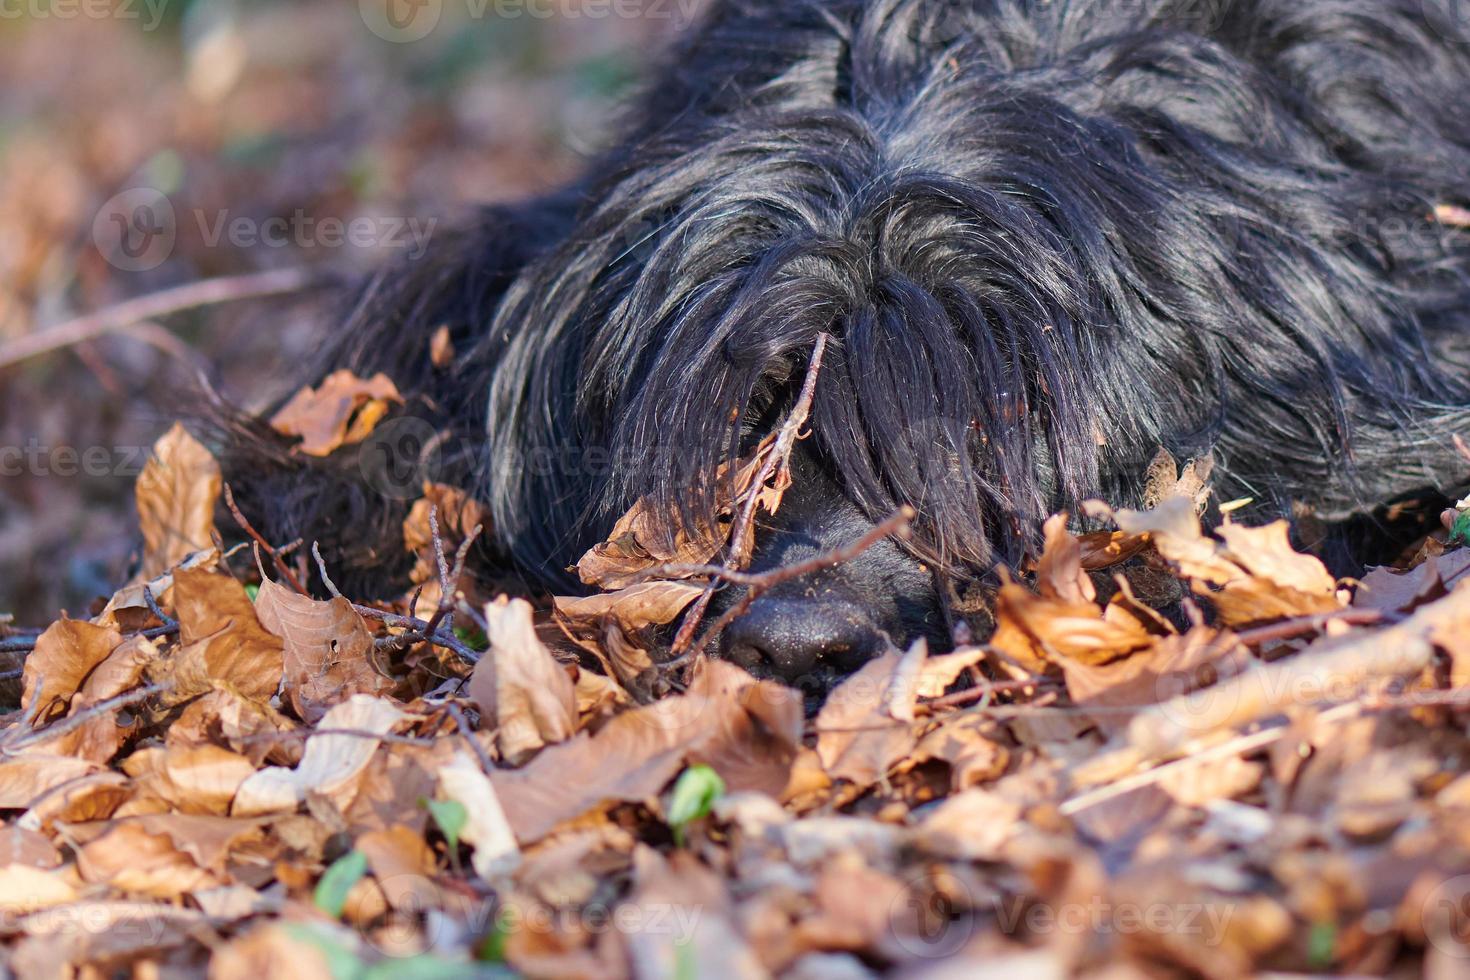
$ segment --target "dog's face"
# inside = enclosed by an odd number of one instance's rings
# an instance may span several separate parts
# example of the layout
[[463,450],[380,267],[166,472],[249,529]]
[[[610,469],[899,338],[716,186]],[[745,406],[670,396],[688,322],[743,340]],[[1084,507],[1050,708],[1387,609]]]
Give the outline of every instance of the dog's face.
[[[718,641],[721,655],[760,676],[774,677],[803,690],[817,694],[891,647],[902,647],[921,637],[942,644],[946,633],[933,570],[890,538],[879,541],[854,559],[781,584],[758,597],[747,612],[728,627]],[[758,572],[795,565],[852,544],[876,527],[844,494],[829,469],[806,443],[798,443],[792,462],[793,481],[777,514],[763,517],[757,525],[756,549],[751,571]],[[720,593],[711,610],[714,616],[741,601],[745,590],[732,587]]]

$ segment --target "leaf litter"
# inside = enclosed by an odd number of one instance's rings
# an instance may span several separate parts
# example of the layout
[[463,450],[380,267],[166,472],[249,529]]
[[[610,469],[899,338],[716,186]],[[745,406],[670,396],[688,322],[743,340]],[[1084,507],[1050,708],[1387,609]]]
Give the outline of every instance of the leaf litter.
[[[842,681],[814,714],[802,694],[703,655],[699,637],[670,660],[654,640],[722,579],[758,588],[771,581],[742,571],[752,547],[741,516],[779,507],[790,443],[774,436],[734,469],[727,527],[671,539],[642,504],[579,567],[601,593],[544,604],[478,594],[462,557],[485,523],[480,507],[456,488],[427,484],[403,531],[419,561],[404,596],[372,605],[303,594],[282,574],[288,555],[246,531],[260,561],[224,549],[239,532],[214,525],[223,486],[208,451],[177,426],[161,439],[138,485],[141,569],[93,619],[61,618],[34,639],[24,663],[22,701],[0,729],[0,915],[5,966],[19,976],[204,973],[214,976],[845,977],[1230,977],[1267,972],[1458,976],[1470,945],[1470,738],[1470,552],[1446,544],[1458,513],[1404,565],[1337,582],[1317,559],[1294,549],[1285,524],[1200,526],[1209,466],[1156,460],[1147,511],[1087,505],[1088,534],[1060,514],[1046,524],[1043,554],[999,586],[993,636],[944,653],[891,649]],[[292,403],[304,453],[363,438],[391,406],[391,383],[340,378]]]

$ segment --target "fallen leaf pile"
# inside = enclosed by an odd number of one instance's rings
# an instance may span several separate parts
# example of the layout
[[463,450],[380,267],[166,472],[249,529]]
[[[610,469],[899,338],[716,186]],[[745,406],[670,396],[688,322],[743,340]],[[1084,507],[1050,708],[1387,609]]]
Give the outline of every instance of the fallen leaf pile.
[[[702,589],[689,581],[635,582],[635,569],[662,560],[709,561],[718,551],[681,543],[678,554],[652,554],[639,512],[589,562],[609,592],[544,608],[504,596],[482,603],[442,573],[481,516],[462,494],[430,485],[404,532],[420,559],[411,596],[390,608],[297,593],[268,555],[254,555],[212,523],[221,480],[209,454],[178,427],[161,440],[137,488],[145,548],[140,573],[91,619],[62,618],[38,636],[24,662],[22,702],[0,730],[0,963],[20,977],[207,974],[216,978],[459,976],[744,978],[1240,976],[1254,972],[1463,976],[1470,953],[1470,555],[1431,539],[1412,561],[1343,583],[1290,545],[1285,525],[1199,527],[1195,487],[1139,512],[1089,508],[1117,528],[1078,537],[1063,514],[1048,522],[1043,556],[999,589],[994,637],[945,653],[891,649],[845,680],[810,718],[801,694],[720,661],[704,661],[686,682],[670,682],[644,638],[676,617]],[[370,423],[355,395],[328,433],[311,425],[324,445]]]

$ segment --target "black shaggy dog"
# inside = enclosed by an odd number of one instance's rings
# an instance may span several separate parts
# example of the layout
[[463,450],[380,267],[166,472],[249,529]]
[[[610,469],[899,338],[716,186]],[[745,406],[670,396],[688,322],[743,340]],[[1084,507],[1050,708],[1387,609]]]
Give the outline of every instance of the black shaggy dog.
[[[791,496],[758,541],[757,566],[772,566],[851,540],[905,502],[920,511],[911,544],[886,544],[850,565],[766,596],[722,638],[725,655],[788,678],[810,672],[825,655],[845,670],[890,639],[943,632],[935,580],[966,578],[1025,557],[1046,514],[1094,495],[1127,504],[1160,446],[1181,458],[1213,454],[1218,497],[1249,496],[1279,511],[1299,500],[1334,518],[1464,474],[1450,439],[1470,421],[1470,241],[1443,217],[1470,204],[1470,38],[1452,0],[721,0],[675,49],[631,114],[623,139],[565,191],[523,205],[491,208],[417,260],[388,269],[363,290],[322,367],[387,372],[412,399],[361,451],[310,464],[283,451],[241,444],[235,462],[275,536],[322,539],[342,576],[364,584],[402,572],[394,524],[423,476],[475,485],[494,513],[489,562],[518,569],[530,582],[566,588],[568,566],[644,494],[697,522],[719,493],[705,475],[777,424],[793,401],[819,333],[832,334]],[[458,356],[447,369],[432,365],[430,336],[449,327]]]

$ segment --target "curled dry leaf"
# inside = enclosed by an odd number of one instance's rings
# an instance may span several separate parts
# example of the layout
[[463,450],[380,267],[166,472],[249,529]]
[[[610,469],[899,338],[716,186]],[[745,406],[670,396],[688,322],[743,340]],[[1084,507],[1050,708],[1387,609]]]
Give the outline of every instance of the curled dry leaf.
[[576,731],[577,715],[575,687],[569,674],[537,637],[529,602],[503,597],[485,608],[490,649],[477,664],[469,684],[469,695],[480,707],[486,728],[493,730],[502,756],[513,764],[519,764],[546,745],[564,741]]
[[468,818],[461,837],[475,848],[471,863],[482,881],[492,882],[514,871],[521,861],[521,853],[513,830],[502,807],[494,785],[477,762],[464,752],[457,752],[449,764],[440,769],[438,775],[440,789],[445,798],[459,802],[465,809]]
[[152,454],[136,482],[136,501],[144,547],[142,568],[139,577],[143,582],[162,575],[194,553],[212,548],[215,531],[214,514],[222,489],[221,469],[211,453],[176,422],[171,429],[154,445]]
[[248,594],[237,580],[202,570],[180,570],[175,575],[174,599],[180,625],[179,648],[169,668],[173,687],[169,697],[182,701],[215,688],[225,688],[263,702],[275,694],[282,681],[284,658],[282,641],[262,627]]
[[1037,566],[1035,592],[1016,582],[1007,580],[998,594],[995,613],[997,626],[990,645],[1029,671],[1040,673],[1063,658],[1091,664],[1106,663],[1152,645],[1160,623],[1134,614],[1126,589],[1103,607],[1096,605],[1096,589],[1084,566],[1082,543],[1068,531],[1065,514],[1052,517],[1045,523],[1045,545]]
[[[642,499],[617,522],[607,540],[585,553],[576,566],[581,582],[608,590],[619,590],[632,586],[639,577],[663,564],[709,564],[729,540],[735,521],[722,520],[717,527],[689,529],[673,514],[660,514],[649,499]],[[720,467],[714,477],[721,492],[728,495],[721,503],[721,517],[733,517],[734,503],[755,492],[757,512],[776,513],[789,483],[789,477],[781,478],[785,471],[778,467],[778,479],[758,489],[752,486],[770,455],[778,449],[775,436],[768,437],[754,453],[738,462],[732,488],[728,478],[729,464]],[[753,541],[745,541],[746,554],[735,557],[742,566],[748,561]]]
[[301,720],[313,725],[332,706],[355,694],[382,695],[390,690],[393,682],[378,671],[374,664],[374,636],[363,619],[345,598],[335,597],[328,602],[297,594],[270,580],[261,583],[254,610],[263,628],[283,641],[284,690]]
[[[871,785],[883,777],[894,763],[911,751],[917,742],[915,727],[911,722],[913,702],[918,690],[899,676],[905,658],[893,650],[872,660],[832,691],[816,718],[817,752],[826,773],[834,779],[846,780],[860,787]],[[901,720],[892,713],[895,707],[909,719]]]
[[1197,593],[1208,598],[1215,606],[1223,623],[1235,627],[1297,616],[1336,611],[1343,606],[1335,581],[1318,559],[1293,551],[1288,539],[1288,525],[1283,521],[1255,529],[1228,523],[1217,529],[1221,542],[1203,534],[1192,507],[1180,498],[1169,499],[1152,512],[1118,510],[1113,516],[1121,529],[1130,534],[1149,534],[1160,555],[1177,566]]
[[381,372],[368,379],[360,379],[347,369],[331,373],[317,388],[303,387],[270,420],[271,427],[283,435],[301,438],[295,450],[311,456],[326,456],[345,445],[353,445],[366,439],[393,405],[403,405],[403,399],[393,382]]
[[171,841],[167,834],[151,832],[137,821],[116,821],[107,831],[81,848],[77,856],[77,867],[84,881],[108,885],[124,891],[165,899],[176,898],[193,891],[220,886],[226,882],[222,877],[201,867]]
[[26,809],[48,792],[67,783],[98,771],[99,765],[88,760],[69,756],[28,753],[0,763],[0,810]]
[[179,813],[226,815],[241,784],[256,772],[256,767],[249,759],[222,747],[206,743],[192,746],[184,745],[144,748],[133,752],[124,763],[124,770],[134,778],[139,796],[157,798]]
[[638,584],[615,592],[606,592],[587,597],[555,597],[556,610],[567,619],[589,624],[598,624],[606,616],[612,616],[625,631],[632,632],[651,626],[664,625],[672,622],[703,592],[704,584],[674,581],[657,581]]
[[[238,816],[291,811],[311,792],[329,796],[351,795],[351,786],[371,760],[380,743],[370,737],[361,737],[362,733],[385,734],[410,716],[387,700],[364,695],[355,695],[347,701],[334,707],[322,718],[317,727],[327,733],[314,735],[307,740],[300,764],[294,769],[272,767],[257,771],[242,783],[236,795],[233,813]],[[359,734],[330,734],[332,729],[349,729]]]
[[686,694],[618,715],[594,735],[582,733],[564,743],[545,749],[521,770],[497,770],[491,777],[517,839],[525,846],[547,835],[559,824],[613,801],[640,802],[654,798],[687,763],[704,762],[717,770],[731,791],[754,789],[776,796],[784,788],[801,739],[802,707],[800,696],[784,687],[753,678],[730,663],[709,662]]
[[40,910],[68,904],[76,900],[78,892],[74,874],[69,870],[62,871],[46,870],[26,864],[13,864],[0,867],[0,912],[9,916],[24,915]]
[[84,621],[62,619],[53,624],[38,638],[33,651],[27,658],[23,670],[24,692],[22,702],[40,725],[63,713],[90,674],[122,643],[123,637],[115,629],[97,626]]
[[1409,612],[1428,602],[1443,598],[1470,574],[1470,549],[1461,549],[1450,553],[1429,556],[1423,563],[1408,571],[1400,571],[1387,567],[1374,568],[1364,575],[1357,588],[1353,602],[1354,607],[1392,613]]

